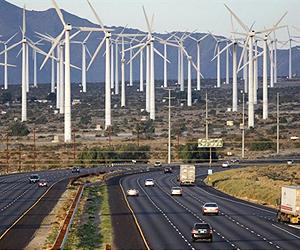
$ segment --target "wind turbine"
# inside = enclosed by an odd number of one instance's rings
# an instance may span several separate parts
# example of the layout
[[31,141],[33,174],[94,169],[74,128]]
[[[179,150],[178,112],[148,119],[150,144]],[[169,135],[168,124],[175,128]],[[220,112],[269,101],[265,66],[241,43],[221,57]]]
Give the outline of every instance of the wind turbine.
[[88,0],[87,1],[94,15],[95,16],[99,26],[101,27],[102,33],[103,31],[105,36],[104,38],[100,43],[92,58],[88,68],[90,67],[101,48],[104,42],[105,42],[106,47],[105,58],[105,129],[106,129],[112,125],[111,118],[111,72],[110,49],[111,31],[113,30],[105,28],[100,18],[93,7],[90,1]]
[[4,57],[4,65],[3,63],[4,69],[4,89],[7,90],[8,88],[8,67],[13,65],[8,64],[8,62],[7,47],[9,43],[18,33],[18,32],[16,33],[9,38],[8,40],[4,41],[0,41],[4,46],[4,52],[5,50]]
[[227,9],[232,15],[240,25],[246,33],[242,35],[246,35],[246,40],[245,45],[243,49],[241,59],[238,68],[239,70],[241,64],[246,47],[248,46],[249,59],[248,64],[249,75],[248,96],[248,127],[254,127],[254,77],[253,75],[254,71],[253,66],[254,68],[253,61],[253,47],[255,35],[264,33],[273,32],[274,30],[279,28],[278,25],[287,13],[285,13],[278,23],[271,28],[260,31],[255,31],[250,27],[249,27],[243,23],[235,13],[225,4],[225,6]]
[[202,76],[201,72],[199,72],[199,70],[196,66],[192,60],[192,56],[190,56],[186,50],[178,40],[177,39],[178,44],[181,48],[187,58],[188,62],[188,78],[187,95],[187,106],[192,106],[192,92],[191,75],[191,68],[194,67],[198,73]]
[[210,35],[211,34],[207,34],[203,36],[199,39],[194,38],[194,37],[191,36],[189,37],[197,43],[197,67],[199,71],[198,73],[198,70],[197,73],[197,90],[200,91],[201,89],[201,77],[200,73],[199,73],[200,71],[201,73],[201,41],[202,41]]
[[63,29],[61,33],[56,37],[51,48],[48,53],[40,68],[42,69],[54,50],[62,41],[63,36],[65,36],[64,41],[65,54],[64,71],[64,78],[65,82],[64,95],[65,93],[64,100],[64,142],[71,142],[71,131],[72,133],[71,124],[71,86],[70,69],[71,65],[70,60],[70,33],[72,30],[71,24],[65,23],[64,17],[55,0],[51,0],[54,6],[58,16],[60,20],[63,25]]
[[[130,60],[128,63],[134,59],[146,46],[147,50],[147,67],[146,65],[147,71],[147,83],[150,82],[148,83],[147,88],[149,88],[149,103],[150,119],[155,120],[155,91],[154,60],[154,52],[158,54],[160,57],[164,58],[164,56],[158,51],[154,48],[154,43],[153,28],[152,29],[153,23],[153,17],[150,25],[150,23],[144,7],[143,6],[143,10],[147,25],[148,30],[148,34],[147,39],[145,43],[142,43],[140,48],[136,53]],[[146,100],[146,110],[147,108],[147,98]],[[147,89],[146,90],[146,99],[147,97]]]
[[86,93],[87,89],[86,75],[87,71],[86,60],[86,54],[88,54],[91,58],[91,53],[90,53],[88,48],[87,48],[86,44],[92,32],[89,32],[88,34],[83,41],[72,41],[71,43],[77,44],[81,45],[82,53],[82,68],[81,66],[82,72],[82,89],[83,93]]

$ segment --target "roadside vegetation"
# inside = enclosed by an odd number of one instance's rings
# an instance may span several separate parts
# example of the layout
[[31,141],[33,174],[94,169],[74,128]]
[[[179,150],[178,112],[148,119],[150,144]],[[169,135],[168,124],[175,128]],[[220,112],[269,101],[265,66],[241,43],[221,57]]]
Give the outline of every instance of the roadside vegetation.
[[285,185],[300,185],[300,164],[291,166],[285,165],[258,167],[249,167],[238,169],[233,169],[216,173],[210,176],[205,179],[205,183],[219,190],[239,198],[266,205],[276,208],[280,198],[281,187]]
[[93,185],[85,188],[79,207],[78,211],[76,215],[70,231],[68,237],[65,249],[105,249],[107,245],[111,245],[113,240],[113,233],[108,200],[108,196],[107,187],[104,185]]

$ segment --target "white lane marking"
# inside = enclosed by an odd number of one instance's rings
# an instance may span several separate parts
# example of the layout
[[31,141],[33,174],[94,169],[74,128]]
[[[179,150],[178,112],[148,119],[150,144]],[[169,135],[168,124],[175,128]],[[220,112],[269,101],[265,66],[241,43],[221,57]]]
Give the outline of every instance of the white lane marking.
[[[172,196],[164,190],[163,189],[160,185],[157,184],[157,187],[163,192],[171,199],[174,201],[180,206],[186,210],[196,218],[200,221],[204,222],[202,218],[200,217],[195,213],[178,201]],[[213,231],[223,238],[226,242],[232,246],[236,247],[231,241],[227,239],[221,234],[214,229],[213,230]]]
[[[257,237],[261,238],[266,242],[272,245],[274,244],[269,242],[271,241],[269,241],[264,237],[263,237],[249,228],[240,223],[238,224],[239,223],[230,216],[222,212],[221,213],[223,216],[224,214],[226,218],[231,221],[234,222],[249,232],[253,233],[251,234],[256,234]],[[204,201],[200,199],[196,196],[191,193],[191,191],[189,191],[185,190],[185,191],[188,195],[192,197],[196,200],[199,201],[199,202],[204,204],[205,203]],[[174,182],[174,178],[173,180],[169,180],[171,184],[175,184]],[[276,245],[277,248],[280,248],[280,246]]]
[[274,227],[279,229],[289,234],[290,235],[294,236],[295,238],[300,239],[300,237],[290,232],[289,231],[282,228],[273,224],[271,225],[274,226]]
[[138,177],[137,182],[137,183],[140,188],[145,194],[148,199],[154,206],[165,218],[174,229],[178,229],[176,231],[184,240],[189,247],[193,250],[195,250],[195,249],[188,241],[175,225],[173,223],[169,218],[156,203],[152,200],[148,194],[140,184],[139,181],[140,180]]

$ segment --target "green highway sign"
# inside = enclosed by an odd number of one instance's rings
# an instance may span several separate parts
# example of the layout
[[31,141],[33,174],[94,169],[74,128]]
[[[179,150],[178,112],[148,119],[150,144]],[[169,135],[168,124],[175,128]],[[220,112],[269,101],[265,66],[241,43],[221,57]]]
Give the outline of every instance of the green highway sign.
[[214,147],[220,148],[223,147],[223,139],[218,138],[216,139],[198,139],[198,146],[199,148]]

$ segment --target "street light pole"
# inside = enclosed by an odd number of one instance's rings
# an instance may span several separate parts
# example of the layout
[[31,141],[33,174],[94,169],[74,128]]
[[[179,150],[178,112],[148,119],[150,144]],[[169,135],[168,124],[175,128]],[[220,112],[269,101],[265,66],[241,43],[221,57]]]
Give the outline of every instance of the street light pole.
[[[208,95],[206,90],[206,139],[207,141],[209,137],[208,132]],[[212,160],[212,149],[213,148],[209,147],[209,164],[211,168]]]

